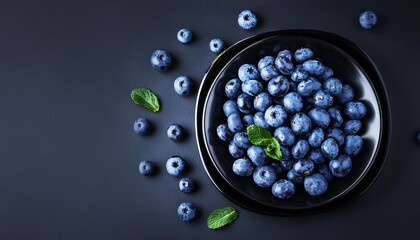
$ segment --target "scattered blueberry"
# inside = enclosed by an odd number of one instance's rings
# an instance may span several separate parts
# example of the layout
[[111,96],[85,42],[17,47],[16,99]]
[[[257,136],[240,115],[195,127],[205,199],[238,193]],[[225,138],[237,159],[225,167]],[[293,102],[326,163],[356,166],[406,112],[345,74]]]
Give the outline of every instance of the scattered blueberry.
[[151,63],[153,68],[158,70],[161,71],[165,71],[170,68],[170,67],[172,63],[172,58],[171,54],[167,51],[162,49],[158,49],[153,52],[151,56]]
[[134,131],[136,134],[143,135],[148,134],[151,130],[152,129],[151,124],[149,120],[145,118],[138,118],[134,123]]
[[212,39],[209,44],[210,48],[210,49],[213,53],[218,54],[222,52],[225,48],[225,44],[224,41],[218,38],[214,39]]
[[185,202],[181,203],[177,210],[177,213],[180,219],[185,222],[189,222],[193,220],[197,217],[197,213],[198,211],[196,207],[193,203],[189,202]]
[[153,162],[145,160],[145,161],[140,162],[139,166],[139,170],[140,174],[145,175],[143,176],[148,176],[154,174],[156,170],[155,164]]
[[245,10],[241,12],[238,17],[238,23],[240,27],[247,30],[250,29],[254,28],[257,24],[257,18],[255,14],[251,11],[249,10]]
[[186,164],[185,160],[178,156],[174,156],[170,158],[169,158],[166,163],[166,169],[168,174],[172,176],[176,177],[180,175],[184,172],[186,168]]
[[187,43],[191,42],[192,38],[193,38],[193,34],[191,30],[189,29],[183,28],[178,31],[177,36],[178,41],[180,41],[182,43]]
[[184,135],[184,131],[182,126],[178,124],[173,124],[169,126],[167,130],[167,137],[173,141],[177,142],[183,139]]
[[194,191],[196,187],[196,184],[194,180],[193,179],[186,177],[188,178],[182,178],[179,182],[179,187],[180,191],[181,191],[185,193],[190,193]]
[[377,17],[375,13],[371,11],[366,11],[362,13],[361,14],[359,18],[359,22],[361,26],[365,29],[371,29],[376,25],[377,21]]
[[174,89],[176,93],[182,96],[186,96],[191,94],[192,84],[192,82],[190,78],[186,76],[181,76],[177,78],[176,78],[174,82]]

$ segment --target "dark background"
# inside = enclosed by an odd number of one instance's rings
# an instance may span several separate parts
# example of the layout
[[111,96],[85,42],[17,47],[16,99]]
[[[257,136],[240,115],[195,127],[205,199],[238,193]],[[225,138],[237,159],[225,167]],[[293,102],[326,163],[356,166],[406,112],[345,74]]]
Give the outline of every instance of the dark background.
[[[420,128],[420,115],[416,106],[419,102],[420,79],[418,74],[420,49],[419,2],[413,1],[345,1],[214,1],[32,1],[11,0],[0,2],[0,239],[281,239],[300,239],[313,237],[327,239],[386,239],[418,235],[418,217],[420,213],[420,188],[417,183],[420,166],[419,147],[414,140],[414,135]],[[301,217],[273,217],[250,212],[231,203],[213,186],[202,166],[195,140],[194,127],[194,113],[196,93],[202,77],[215,56],[209,51],[208,44],[211,38],[220,37],[230,45],[243,38],[265,31],[296,28],[324,30],[343,36],[357,44],[374,60],[387,86],[392,113],[392,139],[386,165],[376,183],[360,198],[343,207],[319,214]],[[188,195],[178,191],[178,179],[165,173],[164,164],[171,155],[180,155],[188,161],[191,170],[186,175],[195,178],[201,187],[196,193]],[[236,207],[240,215],[234,223],[218,231],[207,230],[206,218],[213,209],[226,206]],[[147,87],[157,93],[161,102],[161,112],[153,113],[132,103],[129,92],[136,87]],[[176,68],[161,74],[150,67],[150,54],[157,48],[169,49],[177,59]],[[180,222],[176,213],[177,205],[186,200],[194,202],[201,210],[201,216],[193,223]],[[180,75],[189,75],[196,85],[194,95],[187,97],[178,96],[173,89],[173,80]],[[237,26],[237,16],[243,9],[251,9],[258,15],[260,23],[255,30],[247,31]],[[166,127],[172,123],[180,123],[188,132],[188,138],[177,145],[166,138]],[[358,26],[358,15],[368,9],[375,11],[379,18],[377,27],[370,32]],[[156,129],[149,137],[136,136],[132,129],[133,122],[140,117],[147,117]],[[137,172],[140,160],[153,160],[161,170],[154,177],[144,177]],[[179,44],[175,36],[181,27],[189,27],[195,34],[194,42],[188,45]]]

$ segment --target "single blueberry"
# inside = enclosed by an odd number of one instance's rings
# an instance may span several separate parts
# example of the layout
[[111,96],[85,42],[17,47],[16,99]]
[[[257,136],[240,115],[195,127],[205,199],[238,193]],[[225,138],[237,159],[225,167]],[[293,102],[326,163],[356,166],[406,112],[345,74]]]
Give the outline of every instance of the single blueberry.
[[181,76],[177,78],[176,78],[174,82],[174,89],[176,93],[182,96],[187,96],[191,94],[192,90],[192,83],[191,79],[187,76]]
[[245,80],[242,84],[242,91],[247,94],[254,97],[263,91],[263,87],[262,83],[257,80]]
[[275,66],[274,61],[275,63],[275,58],[272,56],[266,56],[262,58],[259,61],[257,66],[259,71],[264,68],[270,66]]
[[312,97],[313,105],[319,108],[326,109],[333,105],[333,97],[329,94],[322,90],[318,90],[317,93],[316,91]]
[[281,126],[283,127],[278,127],[274,132],[274,137],[278,140],[281,145],[288,146],[292,146],[295,141],[295,136],[293,132],[290,128],[286,126]]
[[238,109],[237,102],[232,100],[229,100],[224,103],[223,108],[224,114],[228,117],[233,114],[240,114],[239,107]]
[[150,133],[152,128],[149,120],[145,118],[138,118],[134,123],[134,124],[133,128],[135,133],[140,135],[144,135]]
[[192,38],[193,38],[193,34],[191,30],[186,28],[185,28],[178,30],[177,37],[178,41],[182,43],[187,43],[191,42]]
[[345,138],[345,134],[341,129],[337,128],[328,128],[326,132],[327,138],[333,138],[336,142],[339,145],[337,146],[342,146],[344,142]]
[[240,132],[244,131],[245,130],[244,126],[242,122],[241,116],[238,114],[233,114],[229,115],[227,122],[229,130],[233,133]]
[[267,89],[268,93],[275,97],[280,97],[285,95],[289,90],[290,84],[287,78],[281,75],[276,77],[275,77],[268,82]]
[[328,186],[328,182],[326,178],[321,174],[317,173],[313,174],[313,175],[305,177],[304,182],[304,188],[307,193],[312,196],[319,196],[323,194],[327,191]]
[[238,147],[243,148],[248,148],[252,145],[250,141],[248,140],[248,136],[246,132],[236,132],[234,136],[233,141]]
[[269,160],[269,158],[262,147],[254,145],[253,145],[247,149],[247,154],[252,163],[257,166],[261,166],[267,164]]
[[328,109],[328,112],[330,116],[330,126],[333,127],[341,127],[343,123],[343,117],[340,109],[334,106]]
[[300,112],[303,108],[303,100],[301,96],[301,95],[296,92],[289,92],[284,96],[283,103],[285,110],[289,113],[295,113]]
[[307,97],[313,94],[317,91],[321,89],[322,87],[321,83],[319,81],[312,77],[309,77],[305,80],[300,82],[297,87],[297,91],[301,96],[306,97]]
[[241,12],[238,17],[238,23],[241,28],[248,30],[254,28],[257,24],[257,18],[255,14],[251,11],[249,10],[245,10]]
[[268,66],[260,70],[260,75],[263,80],[267,82],[271,80],[273,78],[279,76],[279,73],[276,67],[274,66]]
[[276,174],[273,168],[267,165],[263,166],[260,166],[255,169],[253,175],[253,179],[256,184],[261,187],[269,187],[273,185],[277,178]]
[[304,135],[310,132],[310,131],[312,127],[312,123],[310,119],[306,114],[302,113],[296,113],[291,119],[291,128],[293,132],[297,135]]
[[264,114],[264,112],[258,112],[254,114],[253,120],[255,125],[262,127],[265,129],[269,130],[271,128],[269,124],[265,121]]
[[297,65],[295,68],[295,69],[291,75],[291,78],[293,81],[298,83],[303,81],[307,79],[308,77],[308,73],[303,69],[303,65]]
[[352,100],[353,100],[354,96],[354,92],[352,87],[349,85],[343,85],[341,94],[335,97],[336,102],[342,105],[343,105]]
[[228,81],[225,86],[225,90],[226,96],[230,99],[235,99],[241,94],[241,90],[242,82],[237,78],[235,78]]
[[254,124],[254,116],[250,114],[243,116],[242,120],[243,122],[244,127],[246,127],[250,126]]
[[266,111],[268,107],[272,105],[272,100],[270,94],[267,93],[267,92],[263,92],[259,94],[254,98],[254,109],[258,111],[264,112]]
[[291,75],[294,70],[294,66],[292,60],[290,60],[286,57],[277,57],[275,60],[275,65],[276,67],[280,72],[281,73],[285,75]]
[[198,211],[196,207],[193,203],[189,202],[184,202],[180,204],[177,210],[177,213],[180,219],[185,222],[189,222],[194,220],[197,217],[198,213],[197,213]]
[[333,96],[337,96],[341,95],[343,86],[340,80],[336,78],[332,77],[328,79],[323,83],[323,89],[328,93]]
[[375,26],[377,22],[377,18],[376,14],[372,11],[366,11],[362,13],[361,14],[359,17],[359,22],[361,26],[365,29],[371,29]]
[[313,162],[311,160],[307,159],[299,159],[293,166],[293,170],[299,175],[303,176],[307,176],[313,173],[315,166]]
[[246,154],[246,150],[237,146],[233,141],[231,141],[228,146],[228,148],[230,155],[234,158],[241,158],[245,156]]
[[141,161],[139,165],[139,170],[140,174],[145,175],[143,176],[148,176],[154,174],[156,170],[155,164],[153,162],[145,160],[146,161]]
[[183,139],[184,135],[184,131],[182,126],[178,124],[171,124],[167,129],[167,137],[173,141],[177,142]]
[[293,59],[293,54],[290,50],[286,49],[285,49],[281,51],[280,51],[277,56],[278,57],[282,58],[286,58],[290,61],[294,60]]
[[166,169],[168,174],[172,176],[176,177],[182,174],[186,169],[186,164],[185,160],[178,156],[174,156],[170,158],[169,158],[166,163]]
[[185,193],[189,193],[193,192],[196,188],[196,184],[194,180],[190,178],[186,177],[188,178],[182,178],[179,182],[179,187],[180,191],[184,192]]
[[359,154],[361,151],[363,147],[363,140],[360,136],[356,135],[347,135],[345,138],[345,140],[343,146],[343,152],[350,156],[351,157],[353,157]]
[[347,103],[346,103],[344,107],[344,114],[351,119],[361,120],[366,114],[367,113],[367,109],[365,105],[361,102],[357,101],[351,101]]
[[360,120],[351,120],[344,122],[343,129],[344,133],[348,135],[353,135],[359,132],[362,127],[362,124]]
[[303,65],[303,69],[310,75],[314,76],[318,76],[322,75],[325,70],[325,67],[320,61],[316,60],[307,60],[309,61],[305,61],[302,65]]
[[[305,157],[308,152],[310,148],[308,142],[305,140],[301,139],[296,142],[296,144],[292,147],[291,152],[291,153],[294,159],[301,159]],[[296,172],[298,172],[297,170]]]
[[312,131],[308,137],[308,142],[311,147],[316,148],[320,147],[322,143],[323,142],[325,137],[324,130],[320,128],[316,128],[312,130]]
[[217,128],[217,134],[219,138],[223,141],[228,142],[232,139],[233,135],[231,131],[229,129],[227,124],[226,123],[224,124],[220,124]]
[[331,138],[327,138],[321,145],[321,149],[325,157],[329,158],[327,159],[332,159],[338,156],[339,152],[339,147],[335,140]]
[[307,158],[313,162],[313,163],[318,164],[325,162],[325,159],[323,154],[321,150],[317,148],[315,149],[311,149],[308,154],[307,157]]
[[296,61],[301,63],[306,61],[312,58],[314,55],[313,51],[309,48],[301,48],[297,50],[296,49],[294,56]]
[[337,157],[338,158],[332,159],[329,163],[329,167],[332,174],[336,177],[344,177],[348,175],[352,168],[352,161],[350,157],[349,156],[345,154],[342,154]]
[[153,68],[158,70],[161,71],[165,71],[170,68],[170,67],[172,63],[172,58],[171,54],[167,51],[162,49],[158,49],[153,52],[151,56],[151,63]]
[[279,105],[272,105],[265,111],[264,118],[267,123],[268,124],[272,127],[278,127],[284,124],[287,119],[287,114],[283,106]]
[[240,111],[245,114],[249,114],[253,112],[254,110],[254,98],[248,94],[247,93],[243,93],[239,95],[237,99],[237,105]]
[[210,49],[213,53],[218,54],[222,52],[225,48],[225,44],[224,41],[218,38],[214,39],[212,39],[209,44],[210,48]]
[[272,194],[276,197],[280,199],[288,199],[292,197],[295,193],[295,188],[294,184],[290,181],[283,179],[281,179],[273,184],[272,189]]
[[308,114],[315,126],[317,126],[323,129],[327,128],[329,126],[330,122],[330,117],[329,113],[325,110],[320,108],[314,108],[308,112]]
[[251,80],[255,80],[259,78],[260,74],[256,66],[252,64],[244,64],[242,65],[241,65],[238,71],[238,76],[241,81]]
[[255,167],[251,161],[247,158],[241,158],[236,160],[235,161],[232,167],[233,171],[236,175],[243,176],[249,176],[253,174]]

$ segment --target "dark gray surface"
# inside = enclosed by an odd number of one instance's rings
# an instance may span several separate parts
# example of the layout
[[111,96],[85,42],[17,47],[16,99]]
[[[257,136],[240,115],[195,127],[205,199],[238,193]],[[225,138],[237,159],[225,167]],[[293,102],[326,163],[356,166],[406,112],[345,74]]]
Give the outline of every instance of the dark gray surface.
[[[0,3],[0,234],[0,239],[270,239],[301,239],[315,235],[327,239],[395,238],[403,236],[417,236],[417,222],[420,211],[420,188],[414,183],[420,168],[419,148],[413,140],[415,132],[420,129],[420,116],[417,112],[419,81],[418,77],[419,29],[418,3],[414,1],[396,4],[379,1],[342,2],[332,1],[258,1],[244,3],[240,1],[100,1],[1,1]],[[210,38],[221,37],[230,44],[253,34],[273,30],[294,28],[318,29],[342,35],[359,45],[376,63],[386,83],[391,103],[392,117],[392,140],[386,166],[374,186],[360,198],[348,205],[322,214],[294,218],[265,216],[248,211],[234,205],[222,196],[211,183],[201,164],[194,136],[194,111],[196,94],[189,97],[180,97],[173,91],[173,80],[180,75],[192,76],[197,88],[205,71],[215,56],[207,49]],[[197,179],[200,190],[189,196],[178,191],[178,180],[166,174],[163,163],[172,155],[180,155],[190,163],[190,170],[187,175]],[[213,209],[232,205],[238,209],[240,216],[233,224],[217,231],[207,230],[206,217]],[[134,105],[129,98],[131,89],[140,86],[150,88],[158,94],[162,107],[160,113],[153,113]],[[149,60],[152,50],[166,47],[177,59],[177,67],[163,74],[152,69]],[[176,207],[184,200],[193,201],[202,211],[197,221],[189,224],[180,222],[176,214]],[[246,31],[239,28],[236,19],[240,11],[248,8],[254,10],[262,22],[255,30]],[[180,123],[187,129],[189,135],[185,142],[176,144],[165,138],[166,127],[172,123]],[[132,130],[132,123],[140,116],[150,118],[156,131],[148,137],[137,137]],[[380,24],[372,31],[363,30],[358,24],[358,14],[367,9],[376,10]],[[155,161],[160,169],[156,176],[148,178],[139,175],[137,168],[140,161],[145,159]],[[176,41],[176,33],[182,27],[189,27],[195,34],[195,41],[187,46]]]

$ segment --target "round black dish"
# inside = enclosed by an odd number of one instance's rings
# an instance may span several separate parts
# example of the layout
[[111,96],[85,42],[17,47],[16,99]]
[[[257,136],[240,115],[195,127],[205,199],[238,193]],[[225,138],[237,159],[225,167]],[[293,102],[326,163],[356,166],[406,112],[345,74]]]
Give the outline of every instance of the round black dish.
[[[210,178],[216,187],[230,200],[243,207],[260,213],[272,215],[291,216],[310,214],[326,210],[342,205],[359,196],[369,188],[378,176],[385,162],[390,140],[391,122],[388,99],[383,81],[376,67],[367,55],[353,43],[335,34],[311,30],[285,30],[264,33],[243,40],[235,44],[217,57],[208,70],[203,79],[197,99],[196,112],[196,135],[202,162]],[[307,194],[302,187],[298,187],[295,196],[288,200],[281,200],[274,197],[271,193],[271,188],[267,189],[260,188],[253,182],[252,177],[242,177],[235,175],[232,171],[233,158],[229,154],[226,143],[221,141],[216,134],[216,129],[219,124],[227,122],[222,107],[227,98],[224,93],[224,87],[227,81],[236,76],[238,67],[245,63],[252,63],[256,65],[261,57],[268,55],[276,56],[277,52],[285,48],[293,51],[302,46],[308,47],[314,50],[315,57],[334,70],[334,75],[351,85],[355,91],[355,99],[361,100],[368,107],[368,113],[363,121],[362,136],[364,140],[364,147],[362,153],[353,159],[353,168],[350,174],[344,178],[337,178],[330,182],[328,191],[320,197],[312,197]]]

